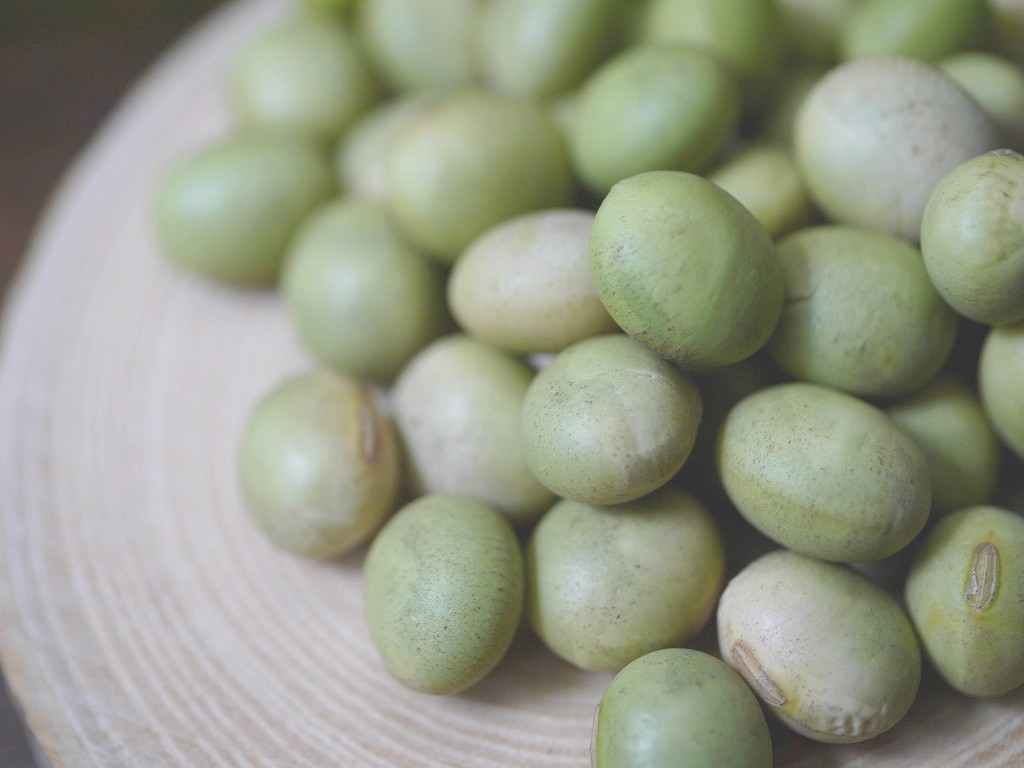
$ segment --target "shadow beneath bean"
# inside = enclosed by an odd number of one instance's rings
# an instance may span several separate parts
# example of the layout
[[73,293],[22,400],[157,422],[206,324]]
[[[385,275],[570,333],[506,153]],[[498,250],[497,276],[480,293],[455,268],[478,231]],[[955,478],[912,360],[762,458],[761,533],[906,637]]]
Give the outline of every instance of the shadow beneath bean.
[[581,670],[558,657],[545,646],[525,623],[520,628],[507,654],[491,674],[481,682],[464,692],[461,696],[476,703],[504,707],[535,707],[541,700],[560,700],[566,709],[574,709],[583,706],[593,709],[614,675]]
[[997,739],[993,733],[981,738],[981,733],[998,723],[1010,734],[1024,732],[1024,688],[993,699],[972,699],[952,691],[933,671],[925,669],[917,698],[906,716],[893,728],[877,737],[855,744],[821,744],[793,733],[776,721],[771,722],[776,768],[851,768],[881,763],[887,766],[904,766],[908,768],[932,764],[956,754],[966,745],[984,745],[991,753],[985,759],[974,763],[980,765],[997,764],[1000,750],[1006,750],[1006,757],[1014,750],[1012,738]]

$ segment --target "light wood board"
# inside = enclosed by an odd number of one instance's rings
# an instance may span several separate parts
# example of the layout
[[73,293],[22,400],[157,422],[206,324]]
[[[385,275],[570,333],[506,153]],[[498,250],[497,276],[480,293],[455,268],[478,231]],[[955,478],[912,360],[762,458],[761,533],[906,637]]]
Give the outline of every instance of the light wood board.
[[[370,643],[361,608],[361,554],[333,563],[313,563],[281,553],[266,543],[245,516],[235,476],[236,444],[249,407],[282,376],[310,366],[273,292],[251,293],[215,287],[174,271],[161,257],[148,219],[155,186],[171,161],[230,130],[222,93],[226,67],[241,41],[290,9],[283,0],[253,0],[228,7],[182,43],[135,91],[82,156],[53,201],[4,316],[0,366],[0,654],[10,685],[44,754],[55,766],[112,768],[342,766],[495,766],[581,768],[587,765],[592,712],[611,676],[585,674],[556,659],[525,631],[510,656],[490,678],[462,695],[440,699],[409,692],[386,676]],[[1024,765],[1024,691],[992,701],[967,702],[930,679],[907,720],[879,740],[850,747],[823,747],[778,731],[777,766],[838,768],[1007,768]]]

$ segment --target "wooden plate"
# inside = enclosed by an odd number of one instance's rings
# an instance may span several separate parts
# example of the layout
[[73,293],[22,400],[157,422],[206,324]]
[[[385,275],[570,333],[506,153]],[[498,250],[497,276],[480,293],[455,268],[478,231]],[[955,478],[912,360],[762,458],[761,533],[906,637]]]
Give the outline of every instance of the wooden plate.
[[[0,581],[0,650],[11,687],[46,757],[56,766],[169,766],[533,766],[586,767],[593,709],[610,677],[579,672],[553,657],[525,632],[511,655],[488,680],[460,696],[437,698],[407,692],[385,674],[370,643],[361,608],[361,554],[335,563],[313,563],[276,551],[249,525],[234,477],[237,440],[249,406],[282,376],[309,366],[274,294],[225,290],[177,273],[162,260],[150,227],[149,210],[156,183],[172,160],[229,129],[222,90],[225,69],[241,41],[290,9],[283,0],[253,0],[226,8],[180,45],[132,94],[72,169],[43,223],[5,317],[0,384],[0,518],[3,557]],[[892,767],[1024,766],[1024,691],[992,701],[967,702],[930,679],[907,720],[878,740],[849,747],[826,747],[777,731],[777,766]]]

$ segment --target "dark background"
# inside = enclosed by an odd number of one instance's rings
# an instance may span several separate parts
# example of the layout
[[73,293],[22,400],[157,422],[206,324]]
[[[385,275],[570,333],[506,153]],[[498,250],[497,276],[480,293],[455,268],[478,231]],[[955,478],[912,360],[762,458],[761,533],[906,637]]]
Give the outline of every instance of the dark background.
[[[129,86],[179,34],[224,0],[0,0],[0,304],[6,297],[36,223],[65,169]],[[0,768],[29,768],[32,764],[18,718],[8,699],[0,691]]]

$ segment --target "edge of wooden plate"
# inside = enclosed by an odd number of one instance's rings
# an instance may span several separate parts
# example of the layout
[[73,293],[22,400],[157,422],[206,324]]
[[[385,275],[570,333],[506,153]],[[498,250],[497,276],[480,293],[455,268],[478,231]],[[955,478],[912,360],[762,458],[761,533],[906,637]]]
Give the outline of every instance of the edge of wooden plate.
[[[210,59],[222,57],[226,47],[239,44],[259,26],[285,13],[287,0],[235,0],[209,13],[171,45],[128,90],[89,141],[69,165],[48,200],[15,273],[3,295],[0,316],[0,392],[6,393],[20,373],[20,365],[33,353],[26,349],[20,328],[33,322],[28,313],[33,304],[46,306],[44,281],[62,257],[60,247],[67,242],[66,231],[85,229],[79,202],[105,183],[111,167],[118,162],[114,149],[127,137],[148,131],[165,113],[159,106],[176,101],[165,97],[174,87],[199,81]],[[35,660],[32,638],[20,623],[11,584],[0,578],[0,659],[11,700],[24,722],[33,756],[40,768],[77,767],[83,744],[69,721],[62,716],[63,707],[46,684]],[[14,448],[13,441],[5,441],[0,448]],[[222,125],[209,131],[211,138],[217,135]],[[12,514],[5,506],[0,514]],[[3,466],[11,466],[2,455]]]

